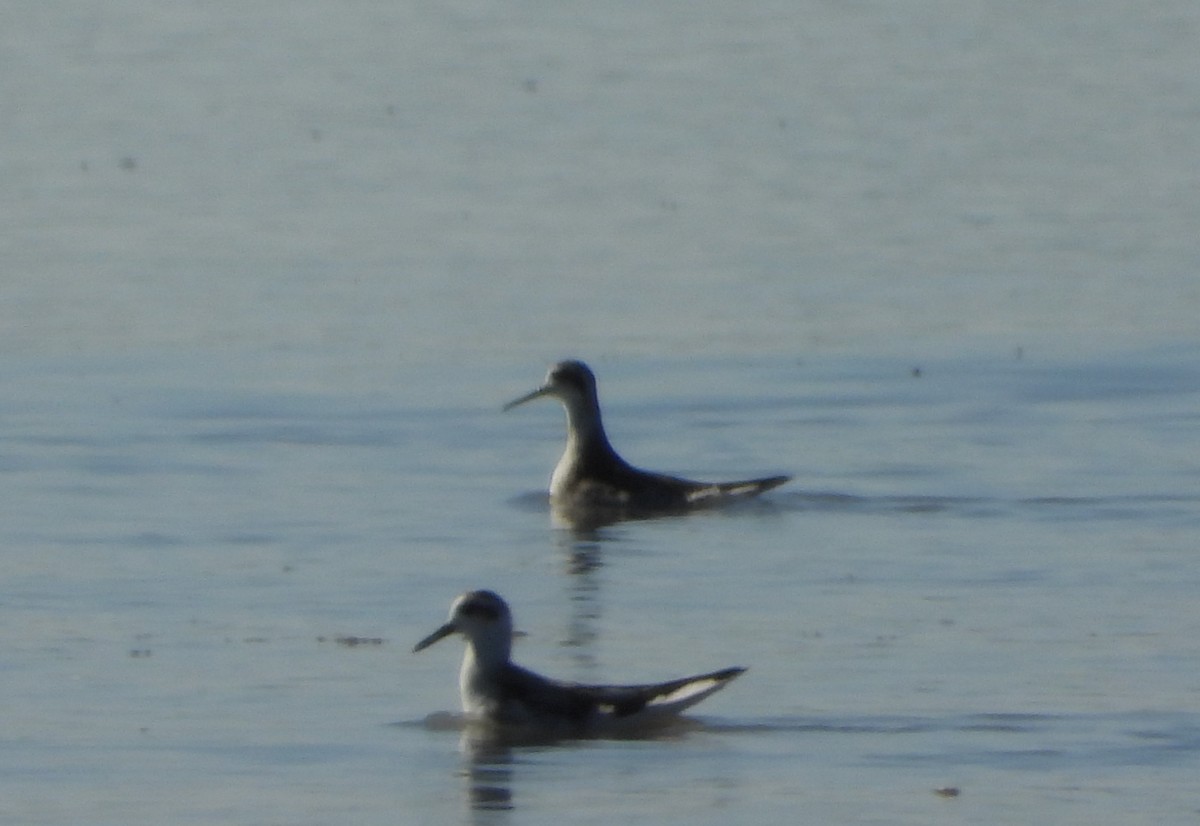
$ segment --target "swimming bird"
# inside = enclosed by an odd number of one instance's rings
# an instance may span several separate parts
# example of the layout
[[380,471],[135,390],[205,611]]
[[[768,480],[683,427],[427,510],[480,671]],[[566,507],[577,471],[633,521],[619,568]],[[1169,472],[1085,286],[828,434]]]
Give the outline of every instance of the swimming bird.
[[565,449],[552,475],[550,486],[551,504],[559,508],[602,508],[619,510],[631,515],[681,512],[757,495],[787,482],[792,477],[783,475],[729,482],[701,482],[638,469],[621,458],[610,444],[603,427],[594,374],[586,364],[575,359],[554,364],[541,387],[504,405],[505,411],[541,397],[555,397],[565,406],[567,417],[567,440]]
[[464,592],[452,602],[448,621],[414,646],[416,653],[454,633],[463,634],[467,644],[460,671],[459,686],[463,711],[470,720],[566,735],[598,734],[606,731],[666,723],[677,718],[679,713],[724,687],[746,669],[735,667],[655,684],[633,685],[591,685],[553,680],[516,665],[511,660],[513,629],[512,615],[506,601],[490,590]]

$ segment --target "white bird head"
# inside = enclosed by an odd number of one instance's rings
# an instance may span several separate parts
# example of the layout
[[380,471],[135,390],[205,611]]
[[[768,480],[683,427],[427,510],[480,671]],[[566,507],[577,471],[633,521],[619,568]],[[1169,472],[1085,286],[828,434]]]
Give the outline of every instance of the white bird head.
[[462,634],[480,662],[507,662],[510,656],[513,631],[512,614],[507,604],[499,595],[487,590],[468,591],[456,598],[452,604],[447,622],[415,645],[413,652],[419,652],[455,632]]
[[557,398],[570,410],[595,406],[597,397],[595,376],[587,365],[578,360],[569,360],[557,363],[549,371],[542,385],[533,391],[506,404],[503,409],[508,410],[538,398],[549,396]]

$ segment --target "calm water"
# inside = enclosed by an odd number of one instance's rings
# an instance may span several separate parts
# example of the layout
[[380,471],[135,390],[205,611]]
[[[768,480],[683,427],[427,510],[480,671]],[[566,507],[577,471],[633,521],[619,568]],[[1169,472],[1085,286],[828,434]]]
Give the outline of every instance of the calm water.
[[[6,566],[0,597],[0,674],[9,711],[0,741],[0,821],[18,824],[744,822],[880,823],[1194,823],[1200,816],[1200,453],[1200,295],[1195,158],[1200,156],[1200,14],[1191,3],[1038,4],[1001,9],[968,4],[519,4],[173,4],[128,0],[104,5],[11,3],[0,31],[5,276],[0,308],[0,495]],[[462,589],[495,588],[515,609],[521,662],[567,679],[644,681],[740,663],[751,671],[696,709],[693,728],[659,740],[484,748],[455,729],[457,642],[410,654]],[[596,367],[615,445],[637,464],[705,478],[791,471],[796,480],[750,508],[573,533],[553,525],[541,494],[562,443],[562,413],[551,402],[501,414],[500,404],[537,384],[550,360],[583,356]]]

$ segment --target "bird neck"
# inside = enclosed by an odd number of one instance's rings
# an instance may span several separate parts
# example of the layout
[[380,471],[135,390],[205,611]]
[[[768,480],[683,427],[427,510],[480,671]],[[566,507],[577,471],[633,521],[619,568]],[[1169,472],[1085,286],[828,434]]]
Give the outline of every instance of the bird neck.
[[507,663],[511,656],[511,630],[504,633],[491,634],[483,638],[470,641],[466,648],[463,663],[463,674],[480,670],[489,670]]
[[599,404],[595,398],[578,398],[565,405],[567,420],[567,443],[564,455],[576,458],[581,458],[586,455],[605,454],[613,452],[603,426]]

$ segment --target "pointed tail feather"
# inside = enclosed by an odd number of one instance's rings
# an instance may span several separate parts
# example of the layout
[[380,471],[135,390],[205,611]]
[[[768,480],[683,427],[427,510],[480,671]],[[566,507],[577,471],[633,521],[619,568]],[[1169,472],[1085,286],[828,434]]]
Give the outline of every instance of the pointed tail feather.
[[637,698],[630,697],[624,702],[618,701],[610,706],[614,718],[635,717],[640,721],[673,717],[717,692],[747,669],[740,667],[732,667],[706,674],[683,678],[656,685],[643,686],[636,690],[641,696]]
[[791,480],[791,475],[780,475],[767,477],[740,482],[728,483],[727,487],[736,495],[757,495],[782,485]]
[[733,498],[746,498],[758,495],[788,482],[792,478],[789,474],[769,477],[732,482],[716,483],[704,487],[689,494],[688,499],[691,504],[698,505],[717,502]]

